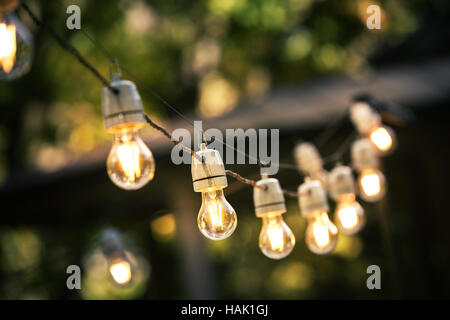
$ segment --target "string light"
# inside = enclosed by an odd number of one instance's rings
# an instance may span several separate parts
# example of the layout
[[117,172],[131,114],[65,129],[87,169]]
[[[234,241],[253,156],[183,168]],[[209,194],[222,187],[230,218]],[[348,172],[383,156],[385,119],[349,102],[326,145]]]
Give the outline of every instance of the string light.
[[380,200],[384,196],[386,191],[385,178],[382,172],[378,169],[379,165],[379,161],[375,147],[373,145],[368,138],[361,138],[354,142],[352,146],[351,151],[353,166],[359,173],[358,181],[359,191],[362,198],[369,202],[374,202]]
[[255,213],[258,218],[262,218],[262,228],[259,237],[259,247],[263,254],[269,258],[274,259],[282,259],[289,255],[292,251],[295,245],[295,236],[283,219],[282,215],[286,212],[285,200],[278,180],[274,178],[269,178],[265,175],[262,175],[262,179],[256,182],[256,185],[263,188],[254,188],[253,195],[254,199]]
[[237,225],[237,216],[235,211],[227,201],[224,196],[223,189],[228,186],[224,165],[221,157],[218,151],[207,148],[205,143],[202,143],[199,150],[192,157],[191,171],[194,191],[202,193],[202,204],[198,214],[197,221],[199,229],[204,236],[212,240],[221,240],[230,236],[234,231]]
[[331,252],[335,247],[337,243],[338,231],[335,225],[330,220],[328,216],[329,207],[327,201],[326,194],[319,180],[313,180],[307,177],[302,185],[300,185],[298,189],[300,210],[303,217],[307,218],[308,224],[306,230],[305,239],[307,246],[313,253],[320,254],[326,254]]
[[[334,169],[330,176],[323,168],[323,162],[316,147],[309,143],[302,143],[295,148],[296,167],[308,176],[296,193],[281,189],[278,180],[262,175],[262,179],[257,182],[245,178],[234,172],[225,169],[219,153],[202,143],[198,152],[181,145],[182,150],[192,153],[192,176],[194,192],[202,192],[202,203],[197,220],[200,231],[209,239],[218,240],[225,239],[233,233],[237,224],[237,217],[234,210],[224,197],[223,190],[227,185],[226,174],[254,187],[254,199],[256,215],[264,220],[259,242],[262,252],[271,259],[280,259],[289,255],[295,245],[295,237],[281,216],[286,210],[283,194],[298,198],[302,215],[308,220],[305,239],[308,248],[314,253],[323,254],[331,252],[337,244],[337,228],[328,217],[329,210],[325,190],[329,188],[331,196],[338,202],[335,219],[341,232],[351,234],[357,232],[364,224],[364,212],[356,200],[350,168],[341,166]],[[22,3],[23,8],[37,25],[43,28],[66,50],[104,84],[102,106],[106,129],[115,135],[113,146],[107,160],[107,167],[110,178],[117,186],[128,190],[141,188],[153,178],[155,167],[153,155],[137,133],[147,123],[171,140],[171,133],[154,122],[143,112],[142,101],[133,82],[121,80],[119,73],[113,75],[113,80],[110,84],[76,49],[36,16],[26,4]],[[358,131],[363,137],[352,144],[352,159],[354,168],[360,173],[358,181],[360,195],[367,201],[376,201],[385,194],[385,178],[378,168],[378,156],[392,151],[395,146],[395,135],[392,129],[381,124],[381,116],[366,103],[359,102],[352,105],[350,115]],[[14,19],[10,14],[8,5],[17,6],[17,0],[0,0],[0,79],[10,79],[23,73],[30,57],[30,37],[19,22],[8,23]],[[120,236],[109,231],[103,238],[103,252],[108,258],[108,271],[115,283],[125,285],[131,282],[135,265],[133,257],[123,249]],[[190,121],[151,89],[145,86],[159,100],[192,125]],[[344,144],[333,156],[334,161],[343,156]],[[279,164],[285,167],[293,167],[289,164]],[[179,141],[170,141],[179,146]]]
[[0,80],[13,80],[25,74],[30,69],[33,52],[32,35],[22,22],[17,17],[13,12],[19,4],[19,2],[15,0],[2,0],[0,3]]
[[306,175],[312,179],[320,181],[324,189],[327,189],[328,181],[328,172],[323,169],[323,162],[321,157],[317,149],[313,144],[305,142],[297,145],[294,150],[294,155],[298,169]]
[[116,229],[110,228],[101,232],[100,239],[100,243],[102,251],[107,260],[107,271],[112,281],[119,286],[125,286],[130,284],[133,278],[133,272],[136,267],[136,262],[132,255],[126,250],[122,236]]
[[110,86],[118,90],[117,94],[113,92],[107,87],[103,88],[102,103],[103,113],[107,130],[115,135],[112,147],[107,159],[107,171],[111,181],[119,187],[128,190],[133,190],[141,188],[153,179],[155,170],[155,162],[151,151],[145,144],[140,137],[138,132],[146,123],[145,117],[143,113],[142,101],[135,86],[131,81],[121,80],[119,74],[114,74]]
[[356,233],[361,230],[365,223],[365,216],[364,211],[360,204],[356,200],[354,183],[351,167],[339,165],[332,170],[329,175],[329,191],[331,196],[337,203],[337,204],[334,216],[334,220],[340,232],[344,234],[351,235]]
[[388,154],[394,150],[396,143],[396,139],[394,131],[390,127],[382,125],[381,116],[365,102],[355,102],[350,109],[350,116],[358,131],[363,136],[369,138],[370,142],[376,147],[378,152],[382,155]]

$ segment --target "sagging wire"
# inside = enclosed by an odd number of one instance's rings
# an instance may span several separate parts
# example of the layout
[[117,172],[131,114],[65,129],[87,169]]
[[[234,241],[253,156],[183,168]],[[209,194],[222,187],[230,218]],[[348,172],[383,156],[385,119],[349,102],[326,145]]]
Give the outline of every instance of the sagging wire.
[[[63,38],[51,27],[36,16],[26,3],[22,2],[21,6],[36,25],[44,30],[65,50],[72,55],[104,85],[116,95],[119,93],[118,89],[112,87],[107,79],[90,63],[83,56],[76,48]],[[208,137],[203,129],[196,128],[193,122],[184,115],[176,108],[163,98],[155,91],[131,72],[124,66],[119,64],[118,59],[113,56],[103,45],[83,29],[81,29],[83,35],[98,49],[104,54],[117,69],[122,71],[138,83],[159,101],[174,112],[187,123],[195,129],[199,129],[206,140]],[[166,129],[152,120],[148,115],[144,114],[146,122],[152,127],[160,132],[174,144],[179,147],[184,151],[190,153],[193,157],[197,154],[190,148],[185,146],[179,141],[173,140],[170,132]],[[245,178],[235,172],[230,170],[226,170],[226,174],[232,177],[238,181],[256,188],[264,188],[256,185],[256,181]],[[215,139],[225,146],[243,155],[249,160],[255,161],[261,168],[263,165],[259,160],[254,158],[247,153],[240,150],[215,137]],[[279,167],[289,169],[293,169],[297,170],[296,166],[289,163],[278,163]],[[288,196],[297,198],[299,195],[295,192],[282,189],[283,193]],[[340,152],[332,155],[333,160]],[[326,136],[332,136],[327,130]],[[341,119],[335,123],[340,124]],[[319,137],[321,141],[326,138]]]

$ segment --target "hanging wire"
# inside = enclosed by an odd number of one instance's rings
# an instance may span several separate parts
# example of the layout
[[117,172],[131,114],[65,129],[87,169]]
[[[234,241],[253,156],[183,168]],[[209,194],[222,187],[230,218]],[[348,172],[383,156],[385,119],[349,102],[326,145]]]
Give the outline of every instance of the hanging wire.
[[289,163],[278,163],[278,167],[282,169],[286,169],[298,171],[299,170],[297,166],[293,164]]
[[77,49],[68,42],[63,39],[54,29],[44,22],[39,19],[31,10],[25,2],[21,2],[21,6],[24,10],[30,17],[35,24],[49,33],[57,42],[60,46],[62,48],[72,55],[86,68],[100,81],[107,87],[115,94],[118,94],[118,90],[114,88],[110,85],[109,81],[104,78],[97,69],[88,62],[81,54]]
[[[255,180],[249,179],[242,176],[230,170],[226,170],[226,174],[230,176],[240,182],[251,186],[259,189],[264,191],[268,190],[265,187],[257,185]],[[282,192],[286,195],[293,198],[298,198],[299,194],[295,192],[283,189],[282,188]]]
[[330,139],[338,130],[343,124],[347,118],[348,112],[348,108],[346,108],[344,112],[327,126],[324,131],[322,131],[320,135],[314,139],[314,145],[315,145],[319,148],[325,145]]
[[331,164],[340,161],[345,153],[351,145],[355,137],[355,133],[353,133],[349,135],[334,153],[328,156],[323,158],[323,164]]
[[250,185],[261,190],[265,191],[267,189],[262,186],[257,185],[255,180],[253,180],[243,177],[240,175],[230,170],[225,170],[226,174],[232,177],[238,181],[242,183]]
[[[185,115],[163,98],[154,90],[126,67],[119,63],[117,59],[96,39],[83,29],[81,29],[83,35],[97,48],[110,60],[114,63],[130,77],[134,81],[149,92],[152,95],[163,104],[170,109],[192,127],[199,130],[201,134],[203,142],[207,143],[208,137],[204,130],[196,127],[191,119],[187,118]],[[314,144],[320,146],[324,144],[333,136],[343,123],[347,116],[347,109],[340,117],[333,121],[323,133],[316,138]],[[244,152],[230,145],[219,138],[215,137],[213,138],[223,145],[245,156],[248,160],[252,160],[262,167],[263,165],[260,160],[255,158]],[[295,165],[288,163],[278,163],[279,167],[284,169],[299,170]],[[335,160],[336,153],[326,158],[333,161]]]
[[[36,25],[43,29],[65,50],[72,55],[87,69],[104,85],[117,95],[119,90],[111,86],[107,79],[103,77],[97,69],[86,60],[76,48],[60,36],[54,29],[44,22],[39,19],[31,10],[26,3],[22,2],[21,6],[30,17]],[[174,107],[150,87],[131,72],[124,66],[119,64],[118,59],[113,56],[101,43],[88,34],[85,30],[81,29],[83,35],[111,61],[111,74],[112,76],[114,66],[118,73],[122,71],[143,87],[162,103],[169,108],[195,129],[197,129],[193,122],[181,113],[178,109]],[[148,115],[144,114],[146,122],[152,127],[160,132],[174,144],[179,147],[184,151],[189,153],[193,156],[198,156],[192,149],[185,146],[179,141],[172,139],[172,135],[168,130],[154,122]],[[226,174],[243,183],[251,186],[255,188],[260,188],[264,190],[264,187],[258,186],[254,180],[245,178],[230,170],[226,170]],[[217,141],[243,155],[250,160],[254,160],[260,167],[267,166],[267,164],[262,164],[259,160],[254,158],[247,153],[240,150],[218,138],[214,137]],[[278,163],[278,167],[298,170],[295,166],[288,163]],[[299,196],[297,193],[283,189],[283,193],[288,196],[297,198]],[[204,130],[200,129],[202,135],[202,139],[206,140],[207,136]],[[342,153],[340,149],[333,155],[333,159]],[[330,137],[333,134],[327,133]]]
[[[208,138],[204,130],[196,127],[193,122],[150,87],[127,68],[120,64],[120,68],[118,61],[103,45],[92,36],[84,30],[82,30],[83,35],[109,59],[113,62],[133,80],[146,90],[162,103],[178,115],[187,123],[195,129],[199,129],[203,143],[207,143]],[[347,114],[347,109],[342,115],[329,125],[327,129],[318,137],[314,140],[316,145],[323,145],[333,136],[340,127],[346,118]],[[260,167],[267,166],[257,159],[253,158],[247,153],[241,151],[225,142],[221,138],[214,137],[215,140],[219,141],[222,145],[226,146],[243,155],[250,160],[254,160]],[[227,170],[227,174],[239,181],[257,188],[255,180],[245,178],[230,170]],[[343,144],[337,152],[325,158],[325,164],[334,160],[339,155],[346,150],[347,144]],[[167,137],[171,140],[171,137],[167,130],[156,124],[146,115],[147,122],[156,129],[162,132]],[[293,164],[289,163],[278,163],[279,168],[295,170],[298,171],[298,167]],[[184,146],[180,143],[172,140],[176,145],[181,146],[183,150],[189,152],[193,155],[196,153],[193,150]],[[286,195],[292,197],[298,197],[297,193],[285,190],[283,191]]]
[[163,98],[154,90],[130,71],[130,70],[121,64],[119,64],[118,59],[111,54],[102,44],[87,32],[83,29],[80,29],[83,35],[98,49],[112,62],[118,65],[120,65],[120,69],[129,76],[132,80],[136,82],[145,89],[158,100],[163,104],[170,109],[186,122],[186,123],[195,128],[193,121],[188,118],[183,114],[176,108],[174,107],[167,101]]
[[[196,127],[193,121],[187,117],[175,107],[162,97],[153,89],[138,77],[126,67],[120,64],[120,69],[130,77],[133,81],[137,83],[146,90],[164,105],[170,109],[182,119],[191,126],[195,129],[199,130],[202,136],[202,139],[205,140],[212,139],[205,132],[205,130]],[[117,61],[117,59],[97,40],[87,32],[85,30],[81,29],[83,35],[98,49],[110,60],[113,61],[113,60]],[[240,150],[230,145],[221,139],[216,137],[214,137],[218,142],[244,156],[249,160],[256,162],[256,164],[261,165],[260,161],[247,153]]]
[[167,138],[177,147],[178,147],[183,150],[183,151],[191,154],[191,156],[196,157],[199,161],[204,162],[203,158],[198,155],[190,148],[183,145],[181,141],[173,140],[171,134],[168,130],[154,122],[148,115],[144,113],[144,117],[146,121],[150,126],[159,131]]

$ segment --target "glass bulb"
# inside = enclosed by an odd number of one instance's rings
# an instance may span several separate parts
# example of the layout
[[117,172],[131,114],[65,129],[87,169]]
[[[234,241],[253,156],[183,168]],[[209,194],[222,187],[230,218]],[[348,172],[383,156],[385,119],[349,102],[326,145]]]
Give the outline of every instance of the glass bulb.
[[115,134],[113,145],[107,160],[107,169],[110,179],[119,187],[128,190],[133,190],[141,188],[154,178],[155,164],[152,153],[142,140],[137,133],[137,130],[122,130]]
[[202,192],[202,204],[197,218],[198,226],[203,235],[212,240],[221,240],[230,236],[235,230],[237,223],[237,216],[234,210],[224,197],[223,189],[218,189],[207,192]]
[[19,77],[27,72],[30,68],[33,54],[32,35],[24,25],[13,13],[7,13],[4,17],[0,17],[0,80],[11,80]]
[[384,126],[380,126],[375,128],[371,131],[369,136],[370,140],[373,144],[378,150],[380,152],[383,154],[387,153],[391,151],[394,145],[395,136],[394,135],[393,130],[388,127]]
[[365,223],[365,216],[364,211],[360,204],[355,201],[355,196],[351,195],[350,197],[342,199],[338,204],[335,213],[335,222],[338,228],[343,234],[350,235],[354,234],[361,230]]
[[259,246],[263,254],[269,258],[274,259],[282,259],[289,255],[295,246],[295,236],[284,220],[281,214],[277,215],[269,215],[262,218],[263,223],[259,238]]
[[122,258],[117,258],[112,260],[109,264],[108,268],[113,280],[118,284],[121,285],[125,285],[129,283],[131,281],[132,277],[132,270],[131,266],[129,262]]
[[326,212],[317,212],[312,214],[311,214],[308,220],[308,225],[306,231],[305,240],[308,247],[313,253],[320,254],[325,254],[331,252],[335,248],[337,241],[338,231],[335,225],[330,221]]
[[374,169],[364,169],[361,173],[358,179],[358,183],[361,197],[365,200],[369,202],[374,202],[380,200],[384,196],[385,192],[385,178],[381,171]]

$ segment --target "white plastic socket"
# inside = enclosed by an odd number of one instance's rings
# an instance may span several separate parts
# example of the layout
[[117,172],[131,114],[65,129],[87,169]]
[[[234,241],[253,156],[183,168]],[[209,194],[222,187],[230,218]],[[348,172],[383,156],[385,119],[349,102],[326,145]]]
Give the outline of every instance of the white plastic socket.
[[298,189],[300,210],[303,217],[306,217],[315,212],[320,211],[324,211],[328,212],[329,208],[327,200],[326,193],[321,184],[320,181],[316,180],[307,179],[304,183],[300,185]]
[[344,197],[348,195],[355,195],[355,182],[352,173],[352,169],[347,166],[336,166],[329,174],[329,192],[331,197],[336,201],[338,201]]
[[118,90],[118,94],[113,93],[108,87],[103,87],[102,98],[102,109],[105,122],[105,126],[108,131],[115,131],[130,127],[138,128],[143,126],[146,122],[144,118],[142,101],[134,83],[130,81],[117,79],[111,82],[110,86]]
[[200,150],[196,152],[196,156],[192,157],[191,171],[192,175],[193,187],[195,192],[204,192],[211,191],[227,187],[227,179],[223,161],[219,152],[213,149],[208,149],[204,143],[200,145]]
[[378,156],[377,151],[371,142],[368,138],[362,138],[355,141],[352,146],[351,149],[352,162],[354,169],[360,172],[365,169],[373,169],[378,168],[379,164],[379,160]]
[[260,218],[268,214],[282,214],[286,212],[286,208],[284,196],[280,185],[278,180],[274,178],[263,178],[255,183],[259,186],[264,187],[264,190],[257,188],[253,188],[253,196],[256,216]]
[[364,102],[355,102],[350,108],[350,117],[357,130],[361,135],[365,136],[369,135],[372,130],[376,127],[381,125],[381,119],[380,115],[371,108],[370,105]]

